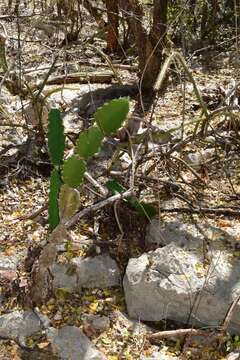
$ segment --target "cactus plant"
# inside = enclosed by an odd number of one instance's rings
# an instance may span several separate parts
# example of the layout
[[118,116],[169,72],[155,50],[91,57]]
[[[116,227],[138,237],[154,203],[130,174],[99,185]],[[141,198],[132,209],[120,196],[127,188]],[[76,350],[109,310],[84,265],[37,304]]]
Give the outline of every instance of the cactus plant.
[[108,103],[105,103],[102,107],[98,109],[94,115],[94,119],[102,132],[105,136],[114,133],[121,127],[123,123],[126,118],[129,111],[129,103],[127,99],[125,98],[121,98],[119,99],[115,99]]
[[58,197],[62,182],[61,181],[60,175],[58,169],[54,168],[51,173],[50,180],[49,202],[48,205],[48,219],[51,232],[58,224],[60,219],[59,215],[58,202]]
[[79,138],[77,142],[75,151],[84,159],[86,159],[98,152],[99,149],[101,145],[103,139],[103,135],[100,129],[96,126],[93,126],[88,129],[82,132],[79,136]]
[[79,204],[79,194],[76,188],[82,184],[85,171],[86,171],[85,160],[97,153],[102,143],[104,137],[117,131],[122,125],[127,116],[129,109],[129,101],[125,98],[120,98],[104,104],[102,108],[98,109],[94,116],[95,125],[84,131],[80,134],[75,149],[74,154],[63,162],[65,143],[64,128],[59,110],[53,109],[50,111],[48,119],[49,123],[48,128],[48,145],[50,158],[54,167],[51,173],[50,183],[49,204],[49,222],[50,230],[52,230],[58,225],[60,221],[64,221],[76,211]]
[[50,181],[49,203],[48,210],[48,218],[50,230],[52,230],[58,225],[60,218],[59,216],[58,201],[59,192],[62,184],[61,180],[60,167],[63,161],[63,159],[65,144],[64,130],[62,121],[60,111],[56,109],[52,109],[49,113],[48,120],[48,143],[49,155],[51,160],[54,167],[51,172]]
[[58,109],[53,109],[49,112],[48,121],[48,146],[50,158],[53,165],[59,166],[62,164],[65,146],[65,142],[64,129],[60,112]]
[[78,158],[78,157],[74,155],[70,157],[64,162],[63,167],[62,174],[63,182],[73,188],[80,186],[83,180],[84,174],[86,170],[85,164],[83,160]]
[[60,191],[59,196],[59,205],[60,217],[63,221],[67,220],[75,213],[79,206],[80,202],[80,195],[77,189],[72,188],[65,184],[63,184]]

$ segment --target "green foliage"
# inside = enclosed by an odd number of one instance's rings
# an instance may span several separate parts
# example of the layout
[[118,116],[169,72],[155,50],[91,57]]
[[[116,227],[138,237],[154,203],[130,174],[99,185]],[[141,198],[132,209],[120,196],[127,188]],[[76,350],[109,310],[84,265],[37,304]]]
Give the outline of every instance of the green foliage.
[[149,220],[150,220],[155,216],[157,212],[154,206],[148,203],[142,202],[144,201],[139,202],[136,198],[132,197],[131,196],[128,201],[131,205],[141,216],[145,217]]
[[52,164],[58,166],[62,164],[63,158],[64,153],[65,143],[64,129],[60,112],[58,109],[53,109],[49,112],[48,121],[48,145],[49,153],[51,160]]
[[77,142],[75,151],[77,152],[79,156],[86,160],[88,158],[98,152],[99,149],[101,145],[103,138],[102,132],[100,130],[97,126],[93,126],[88,129],[82,132],[79,136],[79,138]]
[[80,186],[80,185],[83,181],[84,173],[86,170],[85,164],[83,160],[78,158],[74,155],[73,155],[64,162],[62,174],[63,182],[69,186],[74,188]]
[[62,184],[58,169],[53,169],[51,173],[50,180],[49,205],[48,203],[48,219],[50,230],[51,232],[59,223],[59,218],[58,199],[58,195]]
[[119,183],[115,180],[110,180],[108,181],[107,181],[105,185],[110,192],[114,195],[116,195],[116,194],[124,192],[126,189]]
[[129,111],[129,102],[127,98],[122,98],[118,99],[115,99],[110,102],[105,104],[95,112],[94,118],[98,126],[101,130],[104,135],[109,135],[114,133],[121,127],[123,123],[126,118]]
[[[148,203],[142,202],[144,201],[139,202],[139,201],[136,197],[132,196],[131,197],[127,197],[123,199],[132,206],[140,215],[145,217],[149,220],[150,220],[155,216],[157,212],[155,208],[155,207]],[[113,195],[124,192],[126,190],[121,184],[114,180],[110,180],[112,181],[107,181],[107,183],[105,184],[108,189]]]

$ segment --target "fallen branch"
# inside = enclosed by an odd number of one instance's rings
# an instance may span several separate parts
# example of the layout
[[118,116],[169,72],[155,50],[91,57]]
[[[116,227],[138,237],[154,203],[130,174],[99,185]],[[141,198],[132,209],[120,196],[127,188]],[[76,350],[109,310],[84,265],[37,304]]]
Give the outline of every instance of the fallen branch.
[[[189,335],[194,335],[194,336],[198,335],[205,336],[209,336],[209,331],[205,330],[189,328],[190,329],[181,329],[165,331],[161,331],[147,336],[147,338],[151,341],[155,340],[168,339],[174,337],[179,337]],[[212,329],[211,332],[212,334]]]
[[179,208],[168,208],[170,209],[164,208],[159,208],[159,212],[167,212],[171,213],[175,212],[184,213],[191,213],[191,214],[195,213],[199,214],[204,213],[214,214],[228,216],[240,217],[240,209],[238,210],[234,210],[230,208],[197,208],[193,207],[191,208],[187,208],[183,207],[181,208],[177,207]]
[[206,183],[198,174],[191,166],[182,159],[174,156],[172,154],[171,156],[172,158],[181,163],[185,166],[186,166],[189,171],[192,172],[192,173],[199,181],[205,185],[206,185]]
[[77,83],[86,84],[90,82],[91,83],[111,83],[113,75],[109,72],[104,72],[106,73],[78,73],[63,75],[57,76],[49,79],[46,83],[48,85],[53,85],[66,84]]
[[226,333],[229,326],[231,319],[232,321],[233,314],[240,300],[240,295],[236,297],[236,298],[232,303],[227,313],[222,325],[221,324],[220,330],[222,334],[224,334]]
[[[80,66],[98,68],[109,68],[109,65],[106,63],[92,63],[88,61],[78,61],[77,64]],[[126,70],[131,71],[137,71],[138,67],[136,65],[118,64],[112,64],[112,67],[118,69]],[[23,71],[24,76],[26,74],[37,72],[44,71],[49,69],[49,66],[43,66],[41,67],[29,68]],[[55,64],[54,69],[68,65],[76,65],[76,63],[77,62],[69,62],[65,63],[59,63]],[[178,115],[179,114],[175,115],[178,116]]]
[[83,217],[90,213],[98,210],[104,207],[113,203],[117,200],[133,195],[133,190],[131,189],[128,190],[122,193],[117,194],[106,199],[90,206],[84,209],[77,213],[69,220],[65,223],[66,228],[69,228],[76,224],[76,222],[82,218]]
[[39,209],[35,210],[28,214],[18,217],[13,220],[13,223],[15,223],[19,221],[32,220],[34,219],[44,211],[47,210],[48,206],[48,201],[47,203],[40,207]]
[[99,191],[101,195],[105,197],[106,195],[107,197],[108,191],[105,187],[104,187],[92,177],[90,173],[86,171],[84,174],[84,177]]
[[207,336],[212,338],[219,339],[219,348],[221,345],[223,340],[233,316],[233,314],[240,300],[240,295],[236,297],[236,298],[232,303],[221,326],[210,330],[208,329],[204,330],[200,329],[195,329],[191,328],[187,329],[181,329],[165,331],[161,331],[153,334],[150,334],[147,336],[148,340],[153,341],[172,338],[174,337],[191,336]]

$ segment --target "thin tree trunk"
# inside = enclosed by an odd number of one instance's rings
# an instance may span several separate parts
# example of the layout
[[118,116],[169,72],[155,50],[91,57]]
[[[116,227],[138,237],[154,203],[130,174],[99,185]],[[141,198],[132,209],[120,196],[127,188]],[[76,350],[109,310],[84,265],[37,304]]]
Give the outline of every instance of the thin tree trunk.
[[118,11],[119,12],[118,0],[105,0],[107,11],[107,16],[108,20],[107,27],[107,50],[110,52],[115,52],[118,50],[119,46],[119,29],[118,31],[119,23]]
[[164,45],[167,26],[167,16],[168,0],[154,0],[153,20],[153,24],[149,34],[148,34],[143,25],[143,9],[137,0],[127,0],[130,12],[133,14],[129,19],[132,25],[139,56],[139,67],[142,83],[142,89],[148,92],[152,90],[163,60],[162,53]]
[[167,27],[167,14],[168,0],[154,0],[153,24],[149,34],[147,43],[146,43],[145,66],[145,70],[143,80],[143,88],[151,89],[153,86],[160,70],[163,59],[162,53],[164,46],[165,42],[165,38]]

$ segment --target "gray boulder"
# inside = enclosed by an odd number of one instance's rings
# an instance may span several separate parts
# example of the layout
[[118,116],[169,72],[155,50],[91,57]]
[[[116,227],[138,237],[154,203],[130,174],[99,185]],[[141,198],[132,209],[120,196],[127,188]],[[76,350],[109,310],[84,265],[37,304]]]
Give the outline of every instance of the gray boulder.
[[72,264],[76,266],[76,270],[78,281],[78,287],[89,288],[102,288],[115,286],[119,286],[121,277],[119,269],[116,262],[108,255],[100,255],[93,258],[85,258],[87,259],[76,258],[72,260]]
[[148,227],[146,236],[145,240],[147,244],[154,244],[162,246],[167,245],[173,242],[180,247],[195,248],[202,246],[203,236],[194,224],[184,223],[179,221],[169,222],[162,222],[156,219],[153,219]]
[[6,339],[11,339],[19,343],[25,347],[25,342],[26,338],[40,331],[42,327],[39,318],[33,312],[29,311],[15,311],[1,316],[0,317],[0,337]]
[[99,351],[95,348],[88,338],[83,333],[80,329],[74,326],[65,326],[60,329],[51,328],[47,331],[47,335],[48,339],[51,343],[52,348],[53,352],[57,354],[61,360],[106,360],[106,357]]
[[[128,312],[130,317],[137,319],[148,321],[158,321],[164,319],[170,319],[194,326],[219,326],[224,319],[228,309],[232,302],[240,292],[240,261],[234,258],[226,252],[216,251],[211,254],[208,254],[209,264],[204,263],[200,256],[180,248],[173,244],[170,244],[166,246],[142,255],[136,259],[130,259],[126,271],[124,279],[124,289]],[[230,325],[230,330],[234,332],[240,332],[240,306],[238,305],[236,309]]]
[[51,269],[54,278],[53,283],[54,288],[66,288],[71,291],[77,290],[81,290],[81,288],[104,288],[116,286],[120,285],[121,278],[120,271],[116,262],[112,258],[107,255],[101,255],[91,258],[85,258],[79,257],[73,258],[69,264],[54,264]]
[[71,292],[77,289],[77,278],[75,270],[76,269],[72,270],[70,266],[71,265],[65,264],[55,263],[51,268],[51,272],[53,276],[53,285],[54,289],[63,288]]
[[202,250],[203,243],[208,239],[211,244],[211,248],[215,250],[220,249],[235,248],[239,248],[239,243],[238,238],[239,226],[228,228],[227,230],[214,226],[207,221],[195,224],[181,221],[178,220],[166,222],[153,219],[148,227],[145,240],[148,245],[154,244],[158,246],[164,246],[173,242],[178,246],[193,251],[197,251]]

